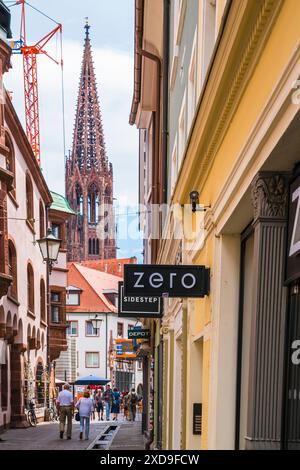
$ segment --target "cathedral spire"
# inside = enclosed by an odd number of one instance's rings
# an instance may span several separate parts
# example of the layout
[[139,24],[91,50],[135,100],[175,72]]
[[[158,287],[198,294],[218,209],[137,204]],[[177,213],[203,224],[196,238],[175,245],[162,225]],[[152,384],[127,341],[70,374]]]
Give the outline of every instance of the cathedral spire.
[[84,49],[81,69],[74,127],[72,151],[66,162],[66,194],[68,201],[73,209],[77,214],[76,220],[69,224],[68,231],[69,246],[68,251],[68,260],[73,261],[78,261],[90,259],[114,258],[116,254],[115,241],[115,223],[113,217],[106,221],[108,212],[113,214],[113,173],[112,166],[108,161],[105,145],[104,133],[97,89],[90,37],[90,24],[86,17],[85,30]]
[[108,168],[103,128],[95,75],[89,31],[91,26],[86,18],[85,31],[85,38],[81,72],[80,79],[74,130],[72,156],[73,161],[77,163],[81,171],[85,172],[93,168],[107,172]]

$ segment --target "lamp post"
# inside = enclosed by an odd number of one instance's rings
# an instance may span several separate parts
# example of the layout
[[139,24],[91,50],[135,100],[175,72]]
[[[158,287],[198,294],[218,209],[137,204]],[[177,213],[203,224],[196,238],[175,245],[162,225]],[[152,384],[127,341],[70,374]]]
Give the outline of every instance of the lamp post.
[[50,349],[50,326],[49,328],[50,320],[50,299],[49,278],[52,271],[53,266],[57,261],[58,256],[61,244],[61,240],[55,237],[52,233],[51,229],[48,228],[46,237],[37,240],[42,256],[43,260],[46,264],[47,267],[46,272],[46,285],[47,293],[46,291],[47,301],[47,364],[49,379],[49,383],[47,383],[47,404],[48,410],[50,403],[50,376],[51,372]]
[[43,260],[47,265],[49,270],[49,274],[51,274],[53,266],[57,261],[61,243],[61,240],[55,237],[52,233],[50,227],[47,231],[47,236],[36,241],[39,245]]

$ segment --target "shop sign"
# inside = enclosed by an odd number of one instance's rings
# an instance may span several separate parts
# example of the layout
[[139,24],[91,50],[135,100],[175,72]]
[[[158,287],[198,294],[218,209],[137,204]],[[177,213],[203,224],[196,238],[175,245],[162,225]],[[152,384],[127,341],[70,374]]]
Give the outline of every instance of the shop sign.
[[147,296],[170,297],[203,297],[209,294],[209,286],[210,282],[209,269],[204,266],[184,265],[146,265],[128,264],[124,266],[124,292],[126,296],[143,295]]
[[300,277],[300,174],[291,182],[289,196],[288,232],[287,241],[287,252],[286,275],[286,281],[290,282]]
[[146,317],[154,318],[158,318],[162,317],[163,304],[163,300],[159,297],[149,297],[142,295],[130,295],[128,296],[124,294],[124,287],[123,282],[119,282],[118,309],[118,317],[129,317],[148,318]]
[[128,330],[128,339],[149,339],[150,337],[150,330],[148,329],[137,329],[133,328],[133,329]]

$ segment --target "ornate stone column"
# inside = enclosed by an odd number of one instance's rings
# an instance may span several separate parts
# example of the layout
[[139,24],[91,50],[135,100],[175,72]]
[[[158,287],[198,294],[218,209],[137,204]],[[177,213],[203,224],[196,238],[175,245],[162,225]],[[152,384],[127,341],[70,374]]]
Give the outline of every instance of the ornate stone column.
[[251,335],[248,407],[246,449],[280,449],[282,393],[284,352],[284,331],[286,311],[286,290],[284,286],[285,240],[287,224],[288,192],[288,173],[261,172],[256,175],[252,183],[252,201],[254,209],[254,220],[253,225],[255,233],[254,242],[254,273]]

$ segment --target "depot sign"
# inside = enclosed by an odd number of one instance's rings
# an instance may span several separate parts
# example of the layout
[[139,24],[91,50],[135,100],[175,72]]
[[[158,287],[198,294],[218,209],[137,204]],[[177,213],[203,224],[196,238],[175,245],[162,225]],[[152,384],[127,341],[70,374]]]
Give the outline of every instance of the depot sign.
[[176,266],[168,265],[140,265],[128,264],[124,266],[124,293],[126,296],[143,295],[147,296],[170,297],[203,297],[209,294],[209,270],[204,266],[187,266],[180,265]]

